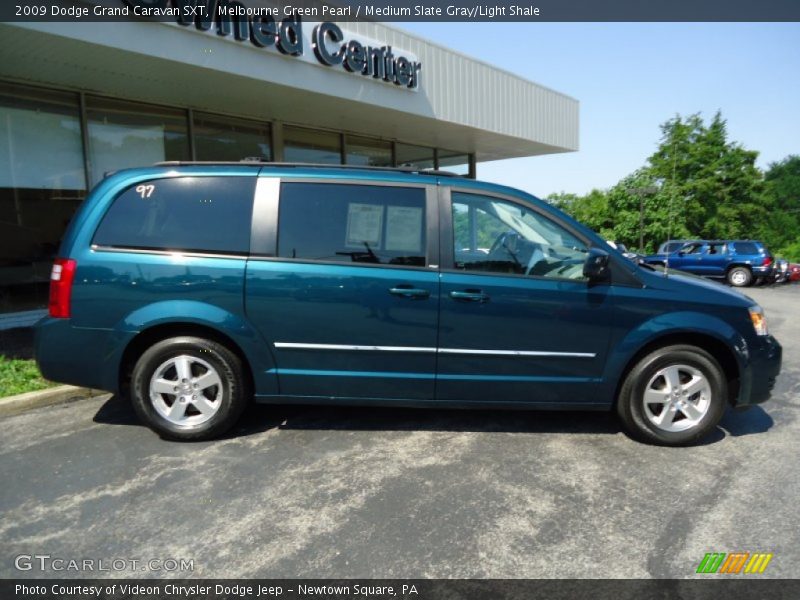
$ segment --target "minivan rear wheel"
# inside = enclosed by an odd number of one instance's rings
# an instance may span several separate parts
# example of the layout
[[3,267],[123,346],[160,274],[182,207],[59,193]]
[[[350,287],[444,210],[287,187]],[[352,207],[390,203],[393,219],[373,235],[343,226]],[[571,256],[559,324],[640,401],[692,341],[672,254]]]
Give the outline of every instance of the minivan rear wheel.
[[752,273],[747,267],[733,267],[728,271],[727,278],[728,282],[733,286],[738,287],[746,287],[750,285],[752,281]]
[[658,349],[641,359],[631,370],[622,385],[617,403],[617,411],[628,433],[642,441],[659,445],[676,446],[690,445],[705,437],[717,424],[724,413],[727,394],[727,383],[719,364],[711,355],[701,348],[685,345],[675,345]]
[[198,337],[185,336],[162,340],[145,351],[137,361],[132,374],[131,389],[132,404],[139,417],[150,427],[165,438],[179,440],[203,440],[217,437],[231,428],[239,418],[247,402],[247,387],[240,359],[226,347],[216,342]]

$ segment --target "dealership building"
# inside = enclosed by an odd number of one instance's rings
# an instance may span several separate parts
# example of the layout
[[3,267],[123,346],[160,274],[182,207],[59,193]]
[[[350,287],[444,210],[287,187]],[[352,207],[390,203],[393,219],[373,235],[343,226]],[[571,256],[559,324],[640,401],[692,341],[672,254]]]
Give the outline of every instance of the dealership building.
[[263,15],[210,20],[180,17],[165,21],[0,23],[0,219],[0,329],[30,325],[45,309],[50,266],[66,226],[87,191],[110,171],[168,160],[229,161],[247,158],[274,161],[383,166],[407,165],[421,169],[444,169],[474,178],[483,161],[574,151],[578,146],[578,101],[509,72],[382,23],[313,21]]

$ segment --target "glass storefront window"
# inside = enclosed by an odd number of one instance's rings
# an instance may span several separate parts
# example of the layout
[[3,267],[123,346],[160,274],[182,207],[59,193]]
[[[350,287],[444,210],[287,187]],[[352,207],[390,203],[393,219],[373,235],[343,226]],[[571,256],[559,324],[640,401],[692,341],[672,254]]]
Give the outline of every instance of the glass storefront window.
[[284,162],[291,162],[335,164],[341,164],[341,144],[340,134],[335,133],[289,126],[285,126],[283,130],[284,146]]
[[50,268],[65,228],[86,193],[78,95],[0,83],[0,313],[46,307]]
[[422,169],[434,169],[434,150],[431,148],[398,143],[396,146],[396,165],[401,167],[406,166]]
[[258,158],[268,161],[272,159],[270,140],[270,125],[261,123],[234,118],[195,113],[194,117],[193,130],[196,158],[202,161],[239,161],[245,158]]
[[[0,82],[0,313],[45,308],[51,264],[69,222],[89,187],[100,181],[106,172],[169,160],[191,160],[191,154],[187,111],[121,100],[86,96],[86,128],[88,139],[83,139],[79,94]],[[389,166],[393,165],[393,142],[379,139],[292,126],[283,126],[283,161],[341,165],[343,150],[346,165]],[[270,123],[204,113],[194,113],[192,127],[196,159],[212,161],[238,161],[251,156],[273,161]],[[437,159],[439,168],[469,175],[470,154],[409,144],[395,143],[394,165],[433,170]],[[84,148],[89,162],[89,174],[85,170]]]
[[353,165],[387,167],[392,167],[392,142],[363,137],[347,135],[345,139],[346,155],[346,164]]
[[95,184],[103,178],[104,173],[129,167],[150,166],[157,162],[168,160],[190,160],[186,112],[178,110],[123,101],[97,98],[87,98],[87,125],[89,137],[89,154],[91,169],[91,183]]
[[469,176],[469,162],[470,158],[468,154],[459,153],[452,151],[440,149],[438,152],[439,169],[455,173],[464,176]]
[[[0,146],[0,187],[63,189],[85,189],[85,183],[78,101],[78,95],[70,93],[54,92],[0,83],[0,139],[4,140]],[[46,161],[42,153],[43,148],[47,148]]]

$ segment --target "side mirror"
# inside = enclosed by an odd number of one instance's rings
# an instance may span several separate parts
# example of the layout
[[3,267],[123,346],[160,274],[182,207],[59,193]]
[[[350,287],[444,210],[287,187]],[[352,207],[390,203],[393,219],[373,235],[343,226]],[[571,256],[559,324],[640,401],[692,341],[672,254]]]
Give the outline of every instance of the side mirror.
[[686,253],[682,250],[681,250],[677,252],[678,256],[684,256],[685,254]]
[[609,254],[603,250],[598,248],[591,248],[584,263],[583,270],[583,275],[591,282],[597,282],[606,281],[610,278],[609,259]]

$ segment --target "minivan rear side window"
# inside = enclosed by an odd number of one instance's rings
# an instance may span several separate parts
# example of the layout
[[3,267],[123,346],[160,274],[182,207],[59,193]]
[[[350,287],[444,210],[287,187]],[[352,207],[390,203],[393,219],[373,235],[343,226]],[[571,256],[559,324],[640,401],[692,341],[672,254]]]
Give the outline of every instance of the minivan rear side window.
[[256,177],[223,176],[219,177],[177,177],[140,182],[123,191],[114,201],[95,233],[93,244],[107,247],[245,254],[249,251],[252,209]]
[[423,188],[342,184],[288,182],[281,184],[278,235],[278,255],[283,258],[424,267],[426,263],[426,238],[425,193]]

